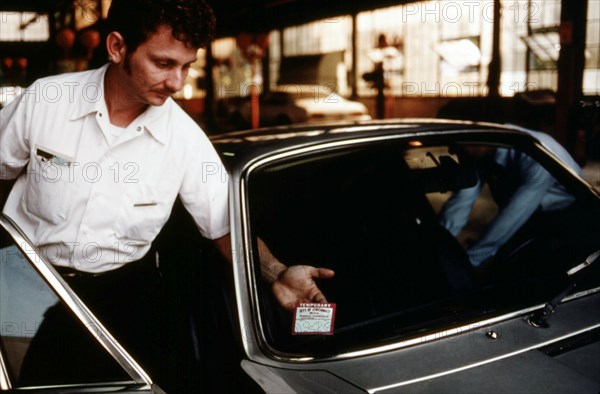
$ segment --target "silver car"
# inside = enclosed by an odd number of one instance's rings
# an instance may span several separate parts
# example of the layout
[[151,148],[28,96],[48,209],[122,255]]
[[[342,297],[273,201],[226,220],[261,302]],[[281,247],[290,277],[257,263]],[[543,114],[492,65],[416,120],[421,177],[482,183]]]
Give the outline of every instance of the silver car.
[[[171,296],[190,299],[190,318],[173,324],[188,326],[199,356],[189,370],[201,377],[198,392],[335,393],[492,393],[599,393],[600,385],[600,194],[531,135],[509,126],[425,120],[406,120],[343,125],[317,125],[238,132],[212,138],[229,171],[231,225],[235,262],[231,271],[202,239],[179,204],[156,243],[165,277],[173,279]],[[8,217],[0,219],[0,389],[33,392],[162,392],[84,305]],[[480,267],[473,268],[466,251],[485,231],[501,210],[492,191],[484,185],[460,234],[452,235],[439,220],[449,199],[458,191],[472,188],[479,181],[476,165],[461,153],[465,146],[502,148],[527,158],[547,170],[573,202],[558,216],[536,227],[533,216]],[[97,378],[77,379],[76,366],[57,357],[69,373],[33,387],[19,386],[20,368],[46,309],[59,304],[78,321],[96,350],[87,356],[104,367]],[[261,279],[257,242],[259,236],[285,264],[306,264],[334,269],[335,277],[317,283],[329,301],[327,305],[301,305],[291,314],[276,304],[269,287]]]

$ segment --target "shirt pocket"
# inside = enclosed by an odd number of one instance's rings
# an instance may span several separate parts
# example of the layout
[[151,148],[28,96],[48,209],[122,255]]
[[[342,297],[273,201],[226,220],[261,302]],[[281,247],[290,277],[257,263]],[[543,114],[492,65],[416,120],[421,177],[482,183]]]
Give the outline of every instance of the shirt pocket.
[[27,170],[28,174],[26,187],[21,200],[23,210],[35,218],[40,219],[53,224],[60,224],[67,220],[70,195],[69,191],[70,177],[70,163],[64,160],[51,160],[34,154],[30,160]]
[[147,186],[136,185],[136,187],[126,192],[123,201],[120,214],[115,227],[115,234],[118,239],[129,244],[147,245],[152,242],[168,219],[171,211],[174,199],[169,191]]

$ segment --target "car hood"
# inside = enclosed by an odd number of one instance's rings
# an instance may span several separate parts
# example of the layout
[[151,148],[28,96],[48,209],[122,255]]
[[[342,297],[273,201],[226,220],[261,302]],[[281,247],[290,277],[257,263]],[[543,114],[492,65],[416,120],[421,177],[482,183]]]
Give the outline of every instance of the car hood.
[[[566,392],[597,393],[600,389],[600,376],[597,369],[600,364],[600,344],[597,333],[600,321],[597,311],[600,307],[600,293],[584,299],[575,300],[560,306],[561,310],[554,315],[549,328],[543,329],[531,327],[520,315],[502,323],[473,328],[462,333],[388,352],[343,360],[283,367],[266,365],[256,362],[243,361],[242,367],[269,392],[342,392],[397,393],[401,392],[420,393],[443,392],[473,393],[490,392],[501,393],[526,392],[562,393]],[[589,335],[590,331],[595,333],[595,340],[580,340],[581,336]],[[489,332],[496,333],[495,340]]]

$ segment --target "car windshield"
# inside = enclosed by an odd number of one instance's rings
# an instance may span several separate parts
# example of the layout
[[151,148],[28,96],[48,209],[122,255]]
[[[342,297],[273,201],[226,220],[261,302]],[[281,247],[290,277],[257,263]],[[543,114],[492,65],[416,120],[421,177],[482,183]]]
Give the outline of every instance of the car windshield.
[[[460,326],[476,326],[480,321],[545,303],[568,283],[566,271],[600,247],[600,210],[597,197],[532,143],[516,147],[505,142],[492,144],[473,137],[458,141],[456,136],[445,140],[441,137],[346,146],[271,161],[256,168],[245,178],[248,186],[247,202],[256,278],[260,277],[256,241],[260,237],[281,261],[287,264],[306,264],[334,269],[336,277],[317,283],[329,301],[337,306],[333,335],[293,335],[293,315],[277,306],[268,287],[256,279],[258,308],[264,341],[276,353],[300,357],[326,357],[447,331]],[[477,158],[478,151],[522,165],[526,169],[505,178],[503,186],[517,197],[512,198],[500,192],[494,180],[494,174]],[[534,185],[534,191],[546,187],[538,200],[524,192],[527,178],[547,180],[545,185]],[[599,275],[588,275],[577,291],[600,287]],[[482,247],[474,252],[486,237],[496,240],[496,249]],[[514,228],[499,236],[491,234],[493,226]],[[516,203],[519,209],[512,208],[509,221],[499,213]],[[538,208],[530,215],[513,213],[526,211],[528,203]]]

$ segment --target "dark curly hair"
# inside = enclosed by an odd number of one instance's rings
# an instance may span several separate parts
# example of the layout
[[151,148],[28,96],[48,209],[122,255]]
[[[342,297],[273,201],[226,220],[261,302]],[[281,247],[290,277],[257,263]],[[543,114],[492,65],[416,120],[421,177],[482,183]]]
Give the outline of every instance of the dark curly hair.
[[202,0],[113,0],[106,21],[107,32],[116,31],[123,36],[129,52],[133,54],[137,47],[146,41],[152,33],[156,32],[159,26],[170,26],[176,39],[185,43],[190,47],[199,48],[205,47],[213,37],[215,26],[215,19],[212,9]]

